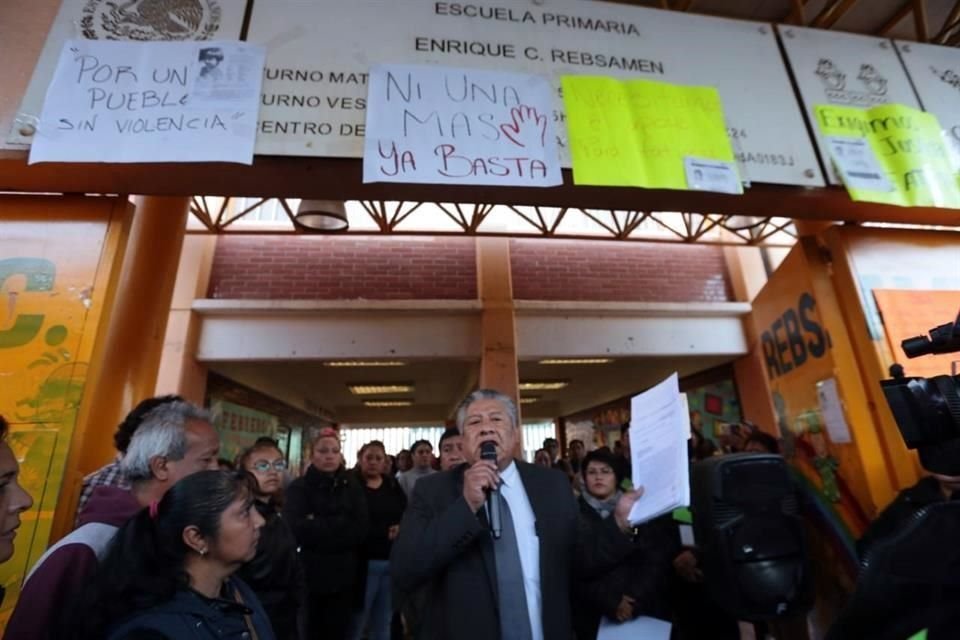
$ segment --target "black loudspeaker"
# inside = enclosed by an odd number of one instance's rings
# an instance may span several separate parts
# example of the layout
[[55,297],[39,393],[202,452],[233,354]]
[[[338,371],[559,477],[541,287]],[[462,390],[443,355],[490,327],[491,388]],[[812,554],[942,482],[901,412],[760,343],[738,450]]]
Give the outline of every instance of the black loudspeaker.
[[813,600],[811,572],[796,490],[783,458],[777,455],[745,453],[711,458],[697,463],[693,466],[691,495],[695,540],[702,553],[701,561],[708,592],[717,605],[740,620],[768,620],[795,615],[809,609]]

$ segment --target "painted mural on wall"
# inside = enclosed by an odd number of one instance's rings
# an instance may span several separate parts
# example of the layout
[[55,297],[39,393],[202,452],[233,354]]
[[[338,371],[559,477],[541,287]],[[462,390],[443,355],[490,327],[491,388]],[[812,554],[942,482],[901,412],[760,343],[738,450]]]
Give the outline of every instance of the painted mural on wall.
[[729,431],[730,426],[737,424],[742,420],[742,413],[733,380],[725,380],[717,383],[686,390],[688,407],[690,414],[691,426],[700,430],[704,437],[711,440],[717,445],[721,435]]
[[0,582],[8,591],[0,613],[0,625],[4,625],[16,600],[23,576],[47,547],[54,512],[62,484],[66,458],[84,390],[94,335],[95,283],[103,255],[109,223],[106,215],[102,221],[69,222],[59,221],[32,222],[11,220],[0,221],[0,412],[12,425],[9,442],[21,466],[21,483],[34,499],[34,509],[23,515],[14,556],[10,562],[0,566]]
[[[731,425],[739,423],[742,417],[740,406],[733,380],[724,380],[720,382],[685,390],[691,418],[691,425],[700,429],[704,436],[716,442],[716,437]],[[605,446],[613,449],[620,436],[621,425],[630,421],[630,397],[624,397],[612,402],[566,417],[565,422],[566,439],[568,443],[574,439],[582,440],[590,450]]]
[[231,461],[235,460],[240,453],[254,444],[258,438],[265,437],[274,438],[277,434],[278,420],[276,416],[247,407],[222,400],[214,400],[211,406],[214,417],[214,424],[220,436],[220,457]]

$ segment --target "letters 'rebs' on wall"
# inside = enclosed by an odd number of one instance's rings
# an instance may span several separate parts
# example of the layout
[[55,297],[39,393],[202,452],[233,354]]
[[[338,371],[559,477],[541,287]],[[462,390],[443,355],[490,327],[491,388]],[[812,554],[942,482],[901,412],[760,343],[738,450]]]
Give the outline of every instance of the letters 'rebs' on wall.
[[[247,40],[266,45],[268,50],[256,153],[261,154],[362,158],[368,72],[373,64],[428,64],[541,74],[552,78],[558,91],[560,75],[575,74],[649,79],[681,84],[718,87],[734,146],[749,181],[820,187],[824,183],[770,25],[597,2],[554,0],[540,6],[533,3],[465,3],[410,0],[401,3],[372,0],[275,0],[255,3]],[[570,167],[560,93],[553,104],[563,166]],[[488,100],[481,87],[466,85],[449,86],[450,95],[462,101]],[[450,123],[430,122],[449,131]]]
[[[882,38],[795,27],[777,26],[805,107],[812,122],[816,120],[814,109],[816,105],[833,105],[866,108],[882,104],[893,103],[920,108],[907,75],[899,60],[890,40]],[[830,163],[830,152],[819,132],[815,132],[817,144],[826,163],[831,184],[843,184]]]
[[804,291],[789,303],[761,334],[761,345],[765,367],[769,378],[774,379],[790,373],[794,369],[802,367],[810,359],[816,359],[824,356],[829,345],[829,339],[816,314],[816,301],[810,292]]
[[[10,143],[25,144],[32,143],[34,129],[42,108],[47,89],[53,76],[64,44],[71,39],[150,41],[222,40],[239,39],[246,5],[243,0],[175,0],[171,2],[156,0],[143,0],[139,2],[111,2],[107,0],[62,0],[60,9],[49,32],[39,59],[8,138]],[[1,131],[0,138],[7,137],[8,131]]]
[[754,305],[754,322],[758,338],[758,347],[769,382],[774,389],[784,382],[801,378],[812,387],[815,382],[831,375],[832,369],[830,354],[831,340],[822,320],[803,251],[798,247],[790,252],[777,273],[777,283],[772,279],[758,295]]
[[960,48],[903,42],[896,42],[902,61],[908,72],[925,111],[935,115],[944,131],[948,149],[952,154],[955,166],[960,167]]

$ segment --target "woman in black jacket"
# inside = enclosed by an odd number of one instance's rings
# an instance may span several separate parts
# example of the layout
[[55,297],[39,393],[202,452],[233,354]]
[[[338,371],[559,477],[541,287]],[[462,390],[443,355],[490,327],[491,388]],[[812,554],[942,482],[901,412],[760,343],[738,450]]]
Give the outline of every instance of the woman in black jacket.
[[362,547],[367,535],[369,519],[363,488],[355,475],[343,469],[339,435],[334,429],[323,429],[311,447],[311,462],[304,476],[293,481],[287,489],[284,516],[291,528],[299,546],[306,582],[307,637],[311,640],[323,639],[344,640],[350,620],[359,603],[358,587],[362,560]]
[[266,522],[261,530],[255,558],[241,568],[238,574],[256,593],[269,617],[277,640],[294,640],[298,638],[297,627],[298,613],[303,603],[304,593],[303,574],[297,552],[297,544],[292,532],[279,512],[283,496],[283,475],[287,468],[286,461],[276,442],[268,438],[262,438],[241,454],[237,462],[239,468],[253,475],[257,482],[255,507]]
[[169,640],[219,640],[225,638],[245,638],[274,639],[270,623],[254,592],[232,574],[254,556],[263,520],[254,507],[253,486],[249,474],[218,471],[201,471],[185,477],[168,490],[163,499],[143,509],[118,530],[105,557],[100,563],[94,584],[83,596],[70,634],[91,640],[132,640],[146,638],[165,638]]
[[372,441],[361,447],[359,477],[364,487],[370,522],[368,534],[363,547],[366,571],[363,590],[363,608],[354,618],[350,635],[351,640],[389,640],[391,618],[393,610],[389,569],[389,556],[392,543],[399,531],[399,524],[406,506],[406,496],[395,479],[384,474],[386,455],[383,443],[379,441]]
[[[572,609],[577,640],[594,640],[597,636],[601,617],[605,616],[614,621],[625,622],[641,615],[671,620],[670,591],[673,558],[681,546],[669,516],[640,525],[635,532],[635,550],[616,567],[594,580],[582,582],[575,586],[575,598]],[[585,528],[600,528],[606,518],[611,517],[621,493],[618,487],[623,479],[619,472],[621,466],[615,456],[607,450],[598,450],[587,454],[581,465],[584,484],[579,501]]]

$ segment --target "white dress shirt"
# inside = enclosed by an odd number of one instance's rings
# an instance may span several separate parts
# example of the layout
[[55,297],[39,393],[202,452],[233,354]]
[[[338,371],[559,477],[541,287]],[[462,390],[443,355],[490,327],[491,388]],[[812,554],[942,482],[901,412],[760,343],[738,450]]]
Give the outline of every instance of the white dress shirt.
[[539,541],[536,530],[536,521],[535,516],[515,463],[511,463],[500,475],[501,481],[500,494],[508,503],[515,529],[524,582],[524,587],[533,640],[543,640],[542,607],[539,550]]

